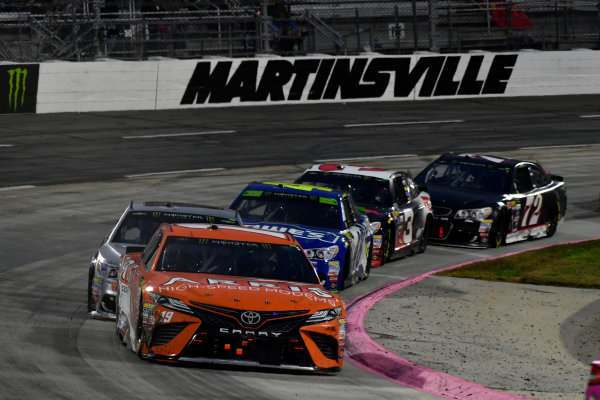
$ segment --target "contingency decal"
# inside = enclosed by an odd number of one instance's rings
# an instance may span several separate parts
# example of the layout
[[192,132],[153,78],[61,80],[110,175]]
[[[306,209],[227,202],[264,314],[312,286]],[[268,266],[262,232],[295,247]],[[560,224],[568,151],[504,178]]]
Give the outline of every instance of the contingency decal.
[[419,98],[429,98],[443,96],[473,96],[504,93],[518,58],[518,54],[474,55],[444,55],[397,57],[352,58],[338,57],[299,59],[238,60],[198,61],[180,102],[181,105],[231,103],[235,101],[246,102],[320,101],[324,100],[369,99],[381,98],[388,93],[387,98],[406,98],[413,95]]
[[0,114],[25,113],[36,113],[39,72],[39,64],[10,64],[10,65],[0,65]]

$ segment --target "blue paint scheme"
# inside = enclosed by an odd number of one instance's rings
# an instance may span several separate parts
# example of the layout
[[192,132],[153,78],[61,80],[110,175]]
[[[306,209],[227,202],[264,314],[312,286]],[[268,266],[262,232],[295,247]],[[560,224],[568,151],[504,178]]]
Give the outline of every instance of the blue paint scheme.
[[[325,288],[332,291],[338,291],[368,277],[370,265],[370,252],[373,234],[368,216],[359,212],[351,197],[347,193],[342,191],[298,184],[257,182],[252,182],[237,197],[230,207],[239,211],[245,225],[265,229],[292,234],[302,246],[324,283]],[[319,258],[312,250],[330,248],[337,245],[337,254],[329,259]]]

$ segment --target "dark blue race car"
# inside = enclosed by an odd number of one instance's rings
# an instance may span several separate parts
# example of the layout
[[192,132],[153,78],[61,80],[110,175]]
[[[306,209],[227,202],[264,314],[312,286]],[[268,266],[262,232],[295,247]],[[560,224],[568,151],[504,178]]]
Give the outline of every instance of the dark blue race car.
[[315,267],[327,290],[338,291],[368,277],[370,266],[373,234],[379,227],[379,223],[371,224],[367,216],[359,212],[350,195],[343,191],[313,186],[284,183],[255,182],[250,184],[239,194],[230,207],[238,211],[245,225],[269,230],[291,233],[300,244]]
[[434,216],[434,227],[430,241],[444,244],[467,245],[477,247],[498,247],[502,244],[533,238],[548,237],[554,235],[559,224],[565,217],[567,201],[567,191],[562,177],[550,174],[538,163],[492,156],[447,153],[435,160],[416,176],[415,181],[420,188],[430,193]]

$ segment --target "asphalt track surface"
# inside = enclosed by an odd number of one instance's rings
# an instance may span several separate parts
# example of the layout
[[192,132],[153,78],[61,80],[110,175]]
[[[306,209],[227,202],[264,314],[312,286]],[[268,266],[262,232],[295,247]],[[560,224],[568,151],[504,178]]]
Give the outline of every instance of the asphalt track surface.
[[[435,396],[365,371],[359,363],[347,361],[341,373],[331,376],[204,366],[169,366],[144,362],[116,343],[113,323],[86,318],[86,281],[89,258],[130,200],[175,200],[227,206],[248,181],[256,180],[291,181],[315,160],[339,160],[418,171],[445,150],[516,156],[541,161],[550,171],[565,176],[569,192],[567,219],[553,238],[515,244],[486,251],[430,246],[424,254],[397,260],[373,271],[368,280],[341,292],[346,303],[382,286],[445,266],[547,244],[600,237],[599,198],[600,137],[600,95],[547,98],[496,99],[267,107],[176,111],[0,116],[0,216],[3,228],[0,232],[0,302],[3,312],[0,334],[0,381],[3,399],[157,398],[225,398],[229,399],[332,398],[431,399]],[[560,320],[563,344],[576,363],[560,377],[566,384],[550,390],[556,398],[581,399],[590,358],[600,353],[598,324],[586,324],[585,317]],[[483,353],[472,364],[428,349],[415,341],[415,347],[397,355],[420,364],[442,365],[451,377],[461,374],[476,383],[495,359]],[[494,389],[508,393],[526,393],[533,398],[545,398],[545,388],[534,375],[528,383],[499,377]],[[436,313],[424,324],[422,314],[413,321],[424,328],[447,324],[453,316]],[[553,371],[547,360],[554,359],[550,348],[546,357],[536,357],[540,374]],[[397,318],[410,319],[410,307],[403,307]],[[521,363],[509,363],[506,368],[518,370]],[[403,337],[403,331],[393,331],[388,336]],[[388,314],[380,326],[390,326]],[[447,347],[464,345],[455,339]],[[383,344],[385,340],[379,331],[376,339]]]

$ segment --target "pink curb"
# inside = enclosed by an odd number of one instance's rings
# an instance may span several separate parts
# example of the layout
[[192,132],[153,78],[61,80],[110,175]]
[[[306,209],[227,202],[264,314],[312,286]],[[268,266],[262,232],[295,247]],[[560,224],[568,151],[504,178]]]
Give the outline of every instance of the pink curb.
[[[364,327],[364,319],[374,304],[383,298],[401,289],[418,282],[438,272],[461,267],[475,262],[491,260],[531,251],[547,248],[557,245],[547,245],[487,258],[483,258],[454,265],[439,268],[399,281],[384,286],[367,293],[353,300],[347,304],[347,333],[346,354],[350,363],[362,369],[401,385],[413,388],[423,392],[445,398],[459,400],[532,400],[528,398],[494,390],[481,385],[467,381],[457,377],[412,363],[392,353],[371,339]],[[584,240],[567,242],[560,244],[573,244],[597,239]]]

